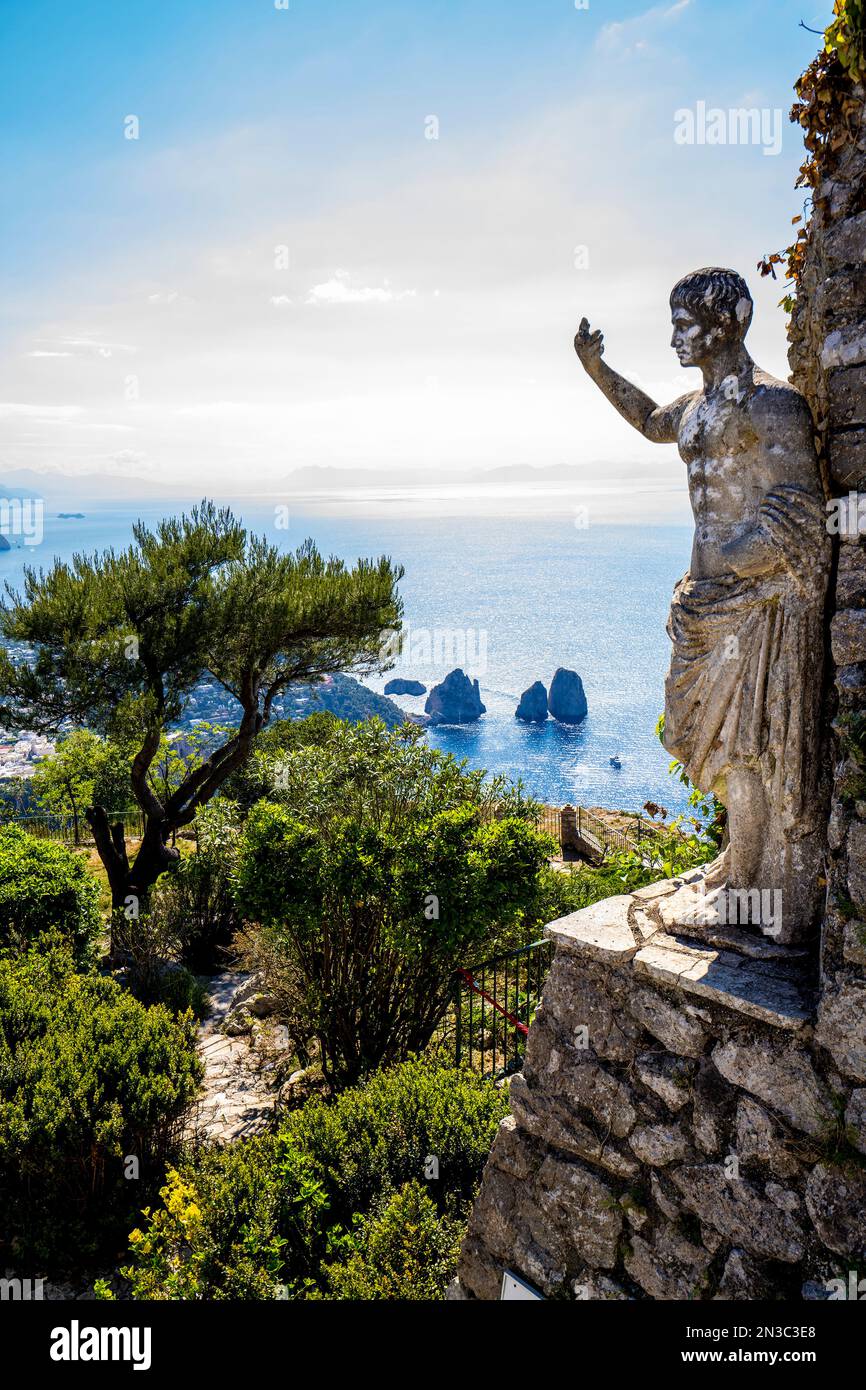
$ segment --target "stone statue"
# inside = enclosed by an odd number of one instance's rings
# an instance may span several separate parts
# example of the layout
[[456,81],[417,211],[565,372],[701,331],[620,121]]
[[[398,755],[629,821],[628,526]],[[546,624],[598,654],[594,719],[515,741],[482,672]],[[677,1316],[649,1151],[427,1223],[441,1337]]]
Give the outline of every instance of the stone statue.
[[[830,549],[810,411],[800,392],[758,368],[744,345],[754,306],[745,280],[731,269],[705,268],[683,277],[671,291],[672,343],[682,366],[700,368],[704,386],[662,407],[604,363],[603,336],[582,319],[574,347],[585,370],[621,415],[647,439],[660,443],[676,442],[686,466],[695,530],[689,571],[675,588],[668,628],[673,648],[665,695],[665,745],[700,790],[714,793],[727,808],[729,843],[704,873],[701,889],[717,903],[732,896],[751,910],[720,919],[760,927],[782,945],[806,939],[815,925],[822,900],[823,845],[819,719],[823,672],[823,615]],[[756,906],[771,892],[782,909],[764,923]]]

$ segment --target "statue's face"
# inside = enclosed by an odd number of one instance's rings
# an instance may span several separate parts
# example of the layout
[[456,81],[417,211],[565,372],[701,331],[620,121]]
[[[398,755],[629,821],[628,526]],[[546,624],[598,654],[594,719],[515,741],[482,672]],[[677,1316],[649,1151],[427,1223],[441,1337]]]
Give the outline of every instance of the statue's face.
[[710,360],[718,350],[725,335],[721,326],[709,328],[684,308],[678,306],[672,313],[673,332],[671,342],[682,367],[700,367]]

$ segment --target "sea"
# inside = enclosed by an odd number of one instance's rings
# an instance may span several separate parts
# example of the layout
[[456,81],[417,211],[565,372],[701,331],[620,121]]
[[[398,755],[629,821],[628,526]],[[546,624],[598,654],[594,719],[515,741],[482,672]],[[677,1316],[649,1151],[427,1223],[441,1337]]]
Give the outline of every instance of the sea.
[[[387,554],[406,571],[400,585],[406,630],[393,670],[363,680],[379,693],[394,676],[419,680],[429,689],[457,665],[478,682],[486,713],[474,725],[430,727],[426,735],[431,744],[492,773],[522,781],[528,792],[550,805],[579,804],[638,813],[649,800],[676,814],[686,809],[686,789],[669,771],[670,760],[656,737],[670,648],[665,626],[673,586],[688,566],[691,532],[687,526],[576,524],[572,507],[550,515],[404,515],[346,512],[326,504],[282,508],[260,499],[234,499],[231,506],[249,527],[290,550],[310,535],[321,551],[347,561]],[[183,508],[181,503],[151,501],[113,506],[82,505],[85,516],[61,518],[46,506],[39,545],[0,553],[0,578],[19,586],[25,563],[48,568],[54,559],[129,545],[135,520],[152,523]],[[585,688],[589,714],[579,725],[528,725],[514,718],[521,692],[539,679],[547,686],[558,666],[577,671]],[[425,697],[392,697],[408,713],[421,713]]]

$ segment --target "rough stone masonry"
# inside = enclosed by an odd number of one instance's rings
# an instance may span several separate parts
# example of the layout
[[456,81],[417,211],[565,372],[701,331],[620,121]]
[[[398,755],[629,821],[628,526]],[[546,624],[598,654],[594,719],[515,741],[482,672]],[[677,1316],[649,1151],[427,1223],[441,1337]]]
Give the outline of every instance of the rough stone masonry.
[[528,1041],[524,1071],[511,1082],[511,1111],[496,1138],[469,1228],[452,1297],[499,1299],[504,1269],[519,1275],[546,1297],[605,1299],[866,1298],[866,564],[866,116],[860,88],[860,122],[833,156],[815,197],[807,253],[790,330],[792,379],[813,409],[834,550],[825,634],[831,658],[823,702],[821,761],[833,780],[827,830],[826,899],[819,941],[783,945],[767,936],[705,923],[694,906],[699,874],[605,901],[548,927],[557,951]]
[[858,1266],[866,1276],[866,1166],[849,1160],[866,1154],[866,1052],[862,1036],[831,1012],[816,1015],[809,953],[723,927],[705,927],[700,941],[679,931],[678,920],[701,891],[698,872],[584,909],[547,927],[557,951],[529,1037],[524,1069],[511,1083],[511,1113],[498,1132],[464,1244],[455,1296],[497,1300],[506,1268],[548,1297],[688,1299],[829,1296],[833,1283]]

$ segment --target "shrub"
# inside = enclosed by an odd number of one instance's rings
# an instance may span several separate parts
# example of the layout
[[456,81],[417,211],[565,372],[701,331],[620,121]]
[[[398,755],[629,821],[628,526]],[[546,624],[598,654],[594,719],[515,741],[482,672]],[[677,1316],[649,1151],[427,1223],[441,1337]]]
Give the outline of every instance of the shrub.
[[283,802],[258,802],[247,819],[237,873],[237,901],[242,912],[270,932],[285,956],[284,978],[297,985],[289,1025],[296,1037],[318,1039],[325,1076],[335,1087],[351,1084],[372,1071],[425,1049],[449,1003],[454,969],[481,948],[491,949],[501,930],[523,921],[551,845],[534,827],[515,793],[501,816],[491,819],[483,777],[419,743],[419,731],[408,725],[390,733],[374,720],[357,728],[335,723],[328,744],[300,748],[282,762],[278,788]]
[[532,906],[532,919],[535,925],[534,936],[540,936],[544,926],[557,918],[591,905],[601,899],[624,892],[621,878],[608,862],[596,867],[578,863],[565,872],[546,867],[539,878],[537,893]]
[[[136,1298],[300,1297],[333,1285],[324,1264],[336,1256],[359,1254],[373,1273],[375,1252],[385,1250],[385,1231],[408,1221],[413,1202],[408,1197],[385,1218],[387,1198],[423,1176],[430,1155],[438,1161],[440,1176],[425,1187],[429,1204],[444,1222],[440,1254],[450,1247],[450,1222],[471,1201],[508,1100],[503,1091],[467,1072],[416,1059],[375,1075],[367,1084],[344,1092],[331,1104],[316,1100],[288,1116],[277,1134],[238,1142],[227,1149],[208,1149],[171,1178],[159,1209],[146,1211],[143,1226],[132,1233],[129,1264],[124,1271]],[[372,1213],[386,1224],[379,1233],[360,1233],[354,1218]],[[400,1264],[392,1250],[390,1267],[395,1278]],[[427,1207],[423,1214],[427,1242]]]
[[180,963],[181,947],[175,924],[160,912],[147,912],[137,919],[128,919],[122,911],[116,909],[112,918],[112,936],[115,953],[123,962],[122,983],[145,1005],[164,1003],[173,1012],[183,1012],[190,1007],[196,1018],[204,1018],[210,1010],[209,997],[205,988],[187,968]]
[[201,983],[186,967],[181,966],[174,969],[167,969],[158,980],[155,999],[143,1002],[164,1004],[172,1013],[181,1014],[189,1010],[198,1021],[207,1017],[211,1009],[210,998],[205,987]]
[[180,960],[195,972],[204,973],[214,970],[222,963],[221,957],[240,921],[232,896],[231,877],[235,865],[239,832],[238,812],[231,802],[220,799],[200,811],[196,820],[197,851],[182,857],[173,870],[160,878],[150,896],[149,909],[153,929],[159,933],[167,944],[168,958]]
[[302,1158],[269,1135],[205,1152],[186,1176],[171,1168],[160,1194],[162,1206],[144,1209],[144,1229],[136,1228],[130,1234],[130,1263],[122,1269],[133,1298],[149,1300],[247,1299],[272,1299],[283,1290],[279,1282],[288,1261],[300,1276],[291,1293],[304,1286],[305,1252],[314,1245],[326,1198]]
[[358,1211],[366,1211],[381,1192],[397,1188],[412,1178],[423,1177],[428,1156],[436,1158],[440,1177],[430,1187],[438,1201],[451,1197],[467,1200],[474,1194],[498,1124],[508,1109],[504,1092],[464,1070],[440,1067],[424,1059],[413,1059],[373,1075],[366,1084],[344,1092],[333,1104],[316,1098],[288,1117],[281,1132],[313,1161],[329,1197],[333,1219],[347,1223]]
[[197,1090],[201,1069],[196,1053],[191,1017],[173,1018],[164,1007],[146,1009],[113,979],[74,973],[68,951],[58,947],[0,961],[0,1207],[3,1211],[2,1243],[13,1244],[16,1254],[45,1258],[89,1254],[129,1225],[130,1212],[139,1204],[142,1184],[127,1180],[123,1160],[135,1156],[144,1188],[179,1142],[185,1116]]
[[331,1298],[346,1300],[374,1300],[429,1301],[443,1298],[446,1286],[456,1272],[463,1222],[451,1216],[440,1216],[434,1203],[420,1183],[416,1180],[404,1185],[401,1190],[379,1204],[373,1213],[356,1221],[355,1228],[347,1243],[348,1258],[322,1266]]
[[644,840],[640,847],[610,856],[604,867],[618,879],[620,893],[632,892],[659,880],[669,879],[705,864],[715,856],[718,847],[699,833],[685,833],[680,827],[682,823],[678,819],[669,827],[659,827],[652,838]]
[[16,826],[0,828],[0,946],[22,951],[41,936],[57,932],[69,945],[76,963],[83,964],[90,958],[100,926],[98,883],[88,870],[83,858],[59,844],[39,839],[26,833]]

